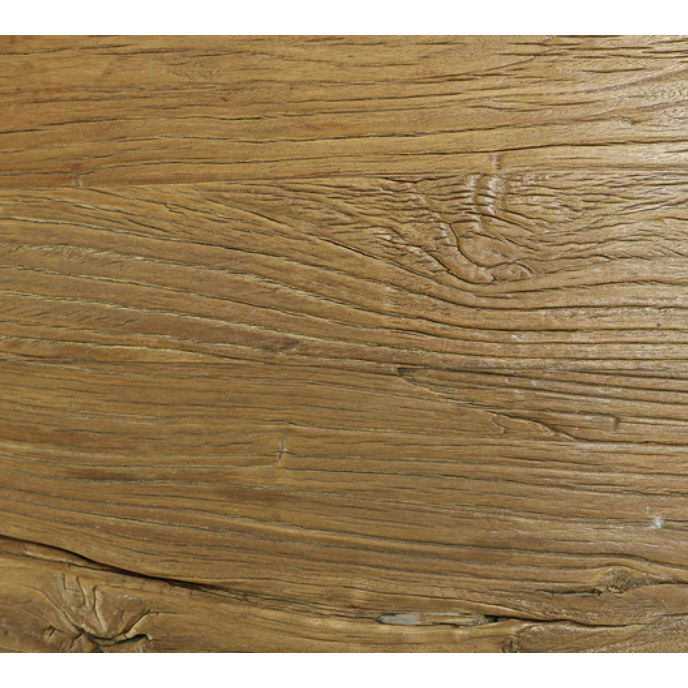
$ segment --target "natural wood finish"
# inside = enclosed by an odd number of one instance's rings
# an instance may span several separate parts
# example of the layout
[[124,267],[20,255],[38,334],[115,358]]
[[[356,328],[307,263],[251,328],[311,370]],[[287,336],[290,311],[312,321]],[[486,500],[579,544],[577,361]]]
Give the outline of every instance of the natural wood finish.
[[230,647],[235,651],[393,652],[518,652],[565,651],[573,648],[596,652],[629,651],[685,650],[686,618],[662,615],[650,624],[632,623],[606,626],[584,625],[562,620],[543,622],[485,616],[479,613],[413,612],[375,616],[363,610],[319,607],[226,589],[141,577],[110,570],[60,550],[4,539],[0,543],[0,612],[3,616],[0,652],[83,652],[223,651]]
[[687,171],[684,91],[688,40],[677,38],[37,38],[0,40],[0,650],[9,651],[688,651],[688,466]]
[[358,38],[91,38],[41,38],[3,39],[0,67],[0,106],[2,110],[0,184],[6,186],[170,182],[351,174],[419,174],[529,171],[533,168],[648,167],[685,166],[686,43],[683,38],[614,37]]

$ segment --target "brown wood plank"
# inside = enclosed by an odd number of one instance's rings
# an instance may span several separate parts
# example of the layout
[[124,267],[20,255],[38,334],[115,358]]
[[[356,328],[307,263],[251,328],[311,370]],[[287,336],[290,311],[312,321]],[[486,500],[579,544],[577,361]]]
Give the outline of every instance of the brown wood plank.
[[0,542],[0,613],[4,622],[0,636],[3,652],[176,652],[182,647],[189,652],[227,651],[316,652],[362,651],[367,652],[608,652],[612,651],[679,652],[686,650],[684,618],[668,616],[652,623],[593,627],[560,620],[545,622],[462,612],[389,614],[377,616],[355,610],[335,615],[326,606],[315,604],[297,605],[265,595],[249,595],[221,589],[142,578],[114,571],[63,552],[3,538]]
[[488,175],[412,180],[364,179],[13,191],[0,192],[0,313],[4,319],[0,350],[35,356],[73,356],[111,360],[216,360],[226,358],[394,370],[400,366],[529,368],[533,369],[687,371],[685,286],[687,174],[676,171],[660,175],[645,173],[580,173]]
[[681,37],[225,37],[100,37],[7,37],[0,39],[0,186],[67,185],[244,179],[346,174],[527,171],[533,167],[586,169],[613,166],[630,169],[685,165],[686,39]]
[[[518,375],[494,381],[495,373],[439,373],[409,386],[405,377],[298,366],[256,364],[48,363],[4,360],[3,365],[3,438],[1,449],[3,532],[14,537],[49,543],[106,564],[156,578],[167,578],[327,605],[338,610],[364,609],[371,614],[466,612],[520,618],[565,619],[592,626],[651,622],[667,613],[658,602],[666,592],[682,610],[686,564],[684,445],[656,436],[654,413],[659,398],[674,420],[675,433],[685,432],[686,412],[680,398],[623,375],[611,386],[605,413],[619,414],[617,426],[585,404],[580,382],[561,378],[562,393],[531,391]],[[539,411],[537,401],[552,396],[553,411]],[[630,404],[638,417],[625,415]]]

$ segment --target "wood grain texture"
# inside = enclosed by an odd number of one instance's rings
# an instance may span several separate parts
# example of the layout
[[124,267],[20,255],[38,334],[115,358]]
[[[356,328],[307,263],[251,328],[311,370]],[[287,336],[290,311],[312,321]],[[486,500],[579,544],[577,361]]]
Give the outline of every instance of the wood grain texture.
[[16,652],[243,651],[688,652],[688,267],[685,76],[688,40],[667,37],[419,38],[21,38],[0,40],[0,597],[0,650]]
[[683,38],[614,37],[358,38],[299,37],[265,38],[40,38],[4,39],[0,69],[0,102],[5,112],[1,132],[0,184],[7,186],[192,181],[346,174],[528,171],[534,166],[630,168],[686,164],[686,52]]

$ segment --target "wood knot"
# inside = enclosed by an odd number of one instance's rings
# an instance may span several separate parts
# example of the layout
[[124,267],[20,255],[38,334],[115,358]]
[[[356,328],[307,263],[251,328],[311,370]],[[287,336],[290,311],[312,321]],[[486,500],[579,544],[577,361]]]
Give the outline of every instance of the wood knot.
[[151,640],[150,635],[142,630],[142,622],[146,617],[155,613],[145,607],[139,597],[99,587],[85,576],[64,574],[57,588],[57,597],[54,602],[60,612],[58,625],[51,623],[46,635],[63,650],[82,652],[99,652],[144,651]]
[[596,594],[601,594],[605,592],[620,594],[632,589],[638,588],[650,584],[650,582],[647,577],[631,569],[618,568],[610,570],[604,578],[602,584],[595,588]]

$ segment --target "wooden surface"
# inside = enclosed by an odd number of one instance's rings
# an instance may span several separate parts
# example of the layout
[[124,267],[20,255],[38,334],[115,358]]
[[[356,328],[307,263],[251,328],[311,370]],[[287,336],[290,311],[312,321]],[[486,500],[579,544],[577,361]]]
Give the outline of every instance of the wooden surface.
[[4,38],[0,46],[0,649],[11,652],[246,651],[456,651],[461,652],[688,651],[688,39],[667,37],[407,38]]

